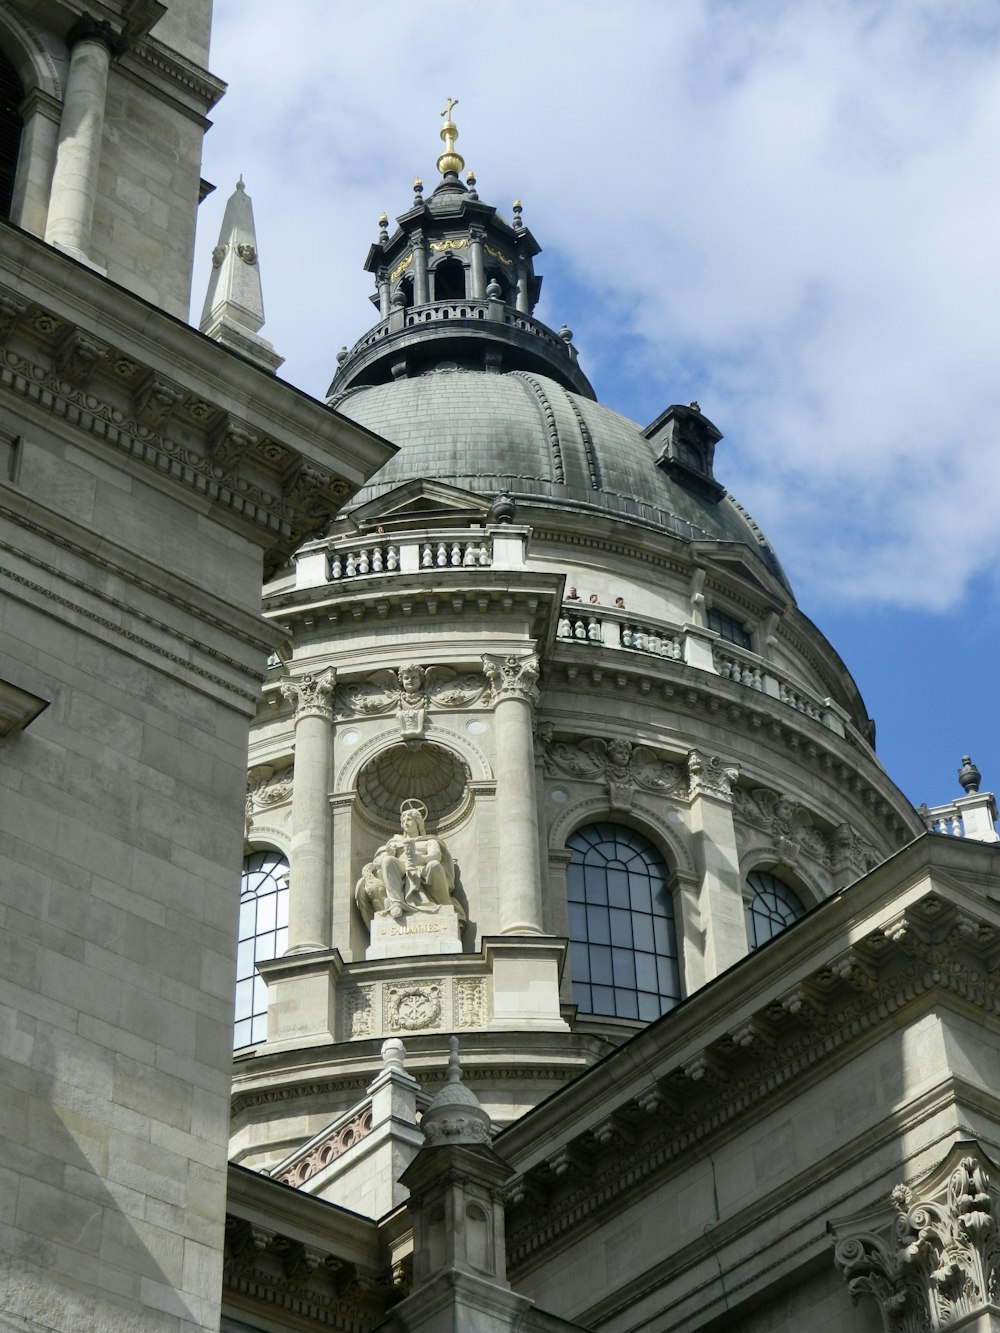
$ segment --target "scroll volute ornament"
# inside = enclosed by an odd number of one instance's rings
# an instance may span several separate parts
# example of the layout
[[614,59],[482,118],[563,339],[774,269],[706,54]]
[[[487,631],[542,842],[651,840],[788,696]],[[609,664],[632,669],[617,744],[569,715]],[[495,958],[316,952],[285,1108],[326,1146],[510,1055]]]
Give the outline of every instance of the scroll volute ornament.
[[309,673],[297,679],[283,682],[280,688],[282,695],[292,703],[297,721],[306,716],[317,716],[331,721],[333,717],[333,701],[336,679],[335,671],[329,669],[322,673]]
[[490,686],[492,704],[510,698],[520,698],[532,705],[537,704],[540,696],[538,685],[540,666],[538,655],[533,652],[524,655],[510,654],[505,656],[483,655],[483,669]]
[[855,1301],[868,1295],[878,1303],[885,1333],[918,1333],[945,1329],[1000,1301],[1000,1237],[998,1233],[996,1201],[990,1186],[985,1157],[977,1143],[958,1143],[937,1178],[918,1191],[899,1184],[890,1195],[894,1218],[884,1210],[843,1223],[830,1223],[836,1242],[834,1258]]

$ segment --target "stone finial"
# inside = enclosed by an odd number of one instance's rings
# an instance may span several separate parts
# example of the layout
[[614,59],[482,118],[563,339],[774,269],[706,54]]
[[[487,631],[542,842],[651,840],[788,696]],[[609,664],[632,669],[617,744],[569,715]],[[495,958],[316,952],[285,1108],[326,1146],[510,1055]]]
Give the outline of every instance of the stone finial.
[[424,187],[421,179],[418,177],[413,180],[413,187],[414,195],[413,206],[417,207],[421,205],[423,201],[423,191]]
[[513,226],[515,230],[522,230],[523,226],[522,215],[523,207],[520,199],[515,199],[512,206],[513,216]]
[[486,290],[487,297],[491,300],[502,300],[502,289],[499,283],[495,277],[491,277]]
[[380,244],[386,244],[389,238],[388,231],[388,219],[387,214],[383,211],[379,216],[378,222],[379,224],[379,234],[378,238]]
[[490,509],[490,517],[493,522],[499,524],[508,524],[513,521],[516,511],[516,504],[512,496],[507,492],[500,492],[493,499]]
[[957,775],[959,783],[967,795],[978,793],[981,781],[981,774],[977,767],[973,764],[969,755],[963,755],[961,766],[958,770]]
[[273,345],[258,334],[265,321],[252,202],[241,175],[226,205],[218,243],[212,253],[213,266],[199,327],[201,332],[248,357],[273,373],[284,360],[274,352]]
[[398,1038],[389,1038],[381,1045],[381,1055],[384,1072],[405,1073],[405,1047],[403,1041]]
[[476,1096],[462,1081],[458,1037],[452,1036],[449,1042],[450,1051],[446,1084],[433,1098],[422,1119],[421,1126],[429,1147],[451,1144],[481,1145],[490,1143],[490,1116],[482,1108]]
[[470,199],[478,199],[478,194],[476,188],[476,178],[472,170],[468,170],[466,177],[466,181],[468,190],[468,195]]
[[573,332],[564,322],[558,331],[558,335],[565,343],[570,344],[573,338]]

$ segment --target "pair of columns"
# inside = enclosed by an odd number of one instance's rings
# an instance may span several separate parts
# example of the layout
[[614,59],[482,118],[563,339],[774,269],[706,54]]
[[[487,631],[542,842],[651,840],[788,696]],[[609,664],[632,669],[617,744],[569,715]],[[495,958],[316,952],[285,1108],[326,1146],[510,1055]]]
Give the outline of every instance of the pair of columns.
[[[533,710],[538,698],[539,657],[531,654],[483,657],[483,669],[490,686],[494,717],[496,756],[496,808],[500,835],[499,884],[503,934],[543,934],[542,889],[534,776]],[[295,707],[295,772],[293,790],[289,885],[289,954],[328,949],[331,945],[330,884],[332,857],[329,794],[333,736],[335,672],[331,670],[286,682],[282,691]]]
[[88,258],[97,188],[109,71],[112,59],[125,49],[124,39],[106,22],[83,15],[71,29],[68,40],[71,51],[50,194],[44,239],[86,263]]

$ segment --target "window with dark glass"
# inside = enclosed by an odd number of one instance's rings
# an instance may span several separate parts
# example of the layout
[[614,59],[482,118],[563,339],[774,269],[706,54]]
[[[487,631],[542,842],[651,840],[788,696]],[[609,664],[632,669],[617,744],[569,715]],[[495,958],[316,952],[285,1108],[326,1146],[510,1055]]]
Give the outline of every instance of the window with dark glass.
[[466,295],[466,281],[465,268],[461,262],[453,258],[447,258],[438,264],[434,270],[434,296],[436,301],[449,300],[463,300]]
[[669,870],[653,843],[632,829],[609,823],[596,823],[580,829],[567,840],[571,856],[567,874],[570,948],[574,1000],[581,1012],[647,1021],[656,1019],[679,1001],[681,992],[672,894],[668,886]]
[[280,956],[287,948],[288,918],[288,864],[283,856],[271,850],[253,852],[245,858],[241,883],[235,1012],[234,1046],[238,1048],[266,1040],[267,1016],[266,985],[255,970],[257,962]]
[[0,216],[9,218],[23,125],[21,113],[21,107],[24,100],[24,90],[14,66],[4,54],[0,52]]
[[754,871],[746,879],[747,894],[745,904],[748,940],[751,949],[755,949],[772,938],[803,915],[806,909],[798,895],[787,885],[773,874],[763,871]]
[[745,649],[752,650],[752,641],[746,625],[733,617],[714,609],[710,609],[707,615],[708,627],[718,633],[725,640]]

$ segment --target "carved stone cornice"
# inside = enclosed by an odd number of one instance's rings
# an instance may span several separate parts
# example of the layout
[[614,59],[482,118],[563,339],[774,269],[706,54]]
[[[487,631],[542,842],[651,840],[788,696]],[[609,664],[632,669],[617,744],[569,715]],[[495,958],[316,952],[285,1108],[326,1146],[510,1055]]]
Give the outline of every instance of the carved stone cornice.
[[366,1333],[384,1319],[387,1304],[399,1296],[391,1273],[371,1272],[320,1247],[281,1233],[276,1228],[229,1213],[226,1218],[223,1272],[223,1300],[237,1298],[240,1309],[252,1309],[259,1305],[273,1319],[274,1310],[285,1310],[320,1326],[335,1328],[346,1333]]
[[[800,1078],[836,1059],[883,1027],[887,1017],[924,996],[947,994],[957,1003],[1000,1018],[1000,997],[993,976],[1000,950],[1000,931],[992,922],[966,912],[932,891],[799,981],[691,1053],[679,1049],[675,1064],[653,1071],[649,1087],[622,1095],[617,1106],[612,1099],[607,1111],[627,1115],[630,1106],[641,1116],[635,1141],[621,1154],[608,1146],[595,1158],[591,1145],[589,1168],[569,1187],[556,1186],[548,1159],[531,1166],[521,1193],[527,1198],[545,1195],[545,1208],[514,1208],[507,1227],[511,1267],[528,1262],[537,1252],[569,1238],[584,1219],[613,1207],[644,1181],[680,1161],[693,1149],[786,1092]],[[573,1155],[587,1154],[591,1132],[569,1134],[562,1146]]]
[[878,1304],[885,1333],[922,1333],[926,1330],[944,1330],[979,1312],[995,1308],[1000,1289],[1000,1240],[996,1189],[991,1185],[987,1167],[993,1166],[977,1142],[960,1140],[942,1164],[915,1186],[899,1183],[890,1194],[891,1209],[883,1205],[848,1220],[830,1223],[835,1242],[834,1258],[855,1302],[867,1295]]
[[709,756],[697,750],[690,750],[688,757],[688,771],[690,795],[692,799],[707,796],[731,803],[735,786],[739,776],[738,766],[726,762],[718,756]]
[[332,723],[334,715],[333,703],[336,681],[336,673],[332,668],[320,673],[309,673],[293,680],[282,681],[280,689],[283,696],[292,703],[296,724],[304,718],[318,717]]
[[490,686],[490,702],[492,706],[508,699],[519,699],[533,706],[537,704],[540,696],[538,685],[540,666],[538,654],[532,652],[525,654],[510,654],[503,656],[484,654],[482,658],[484,673]]

